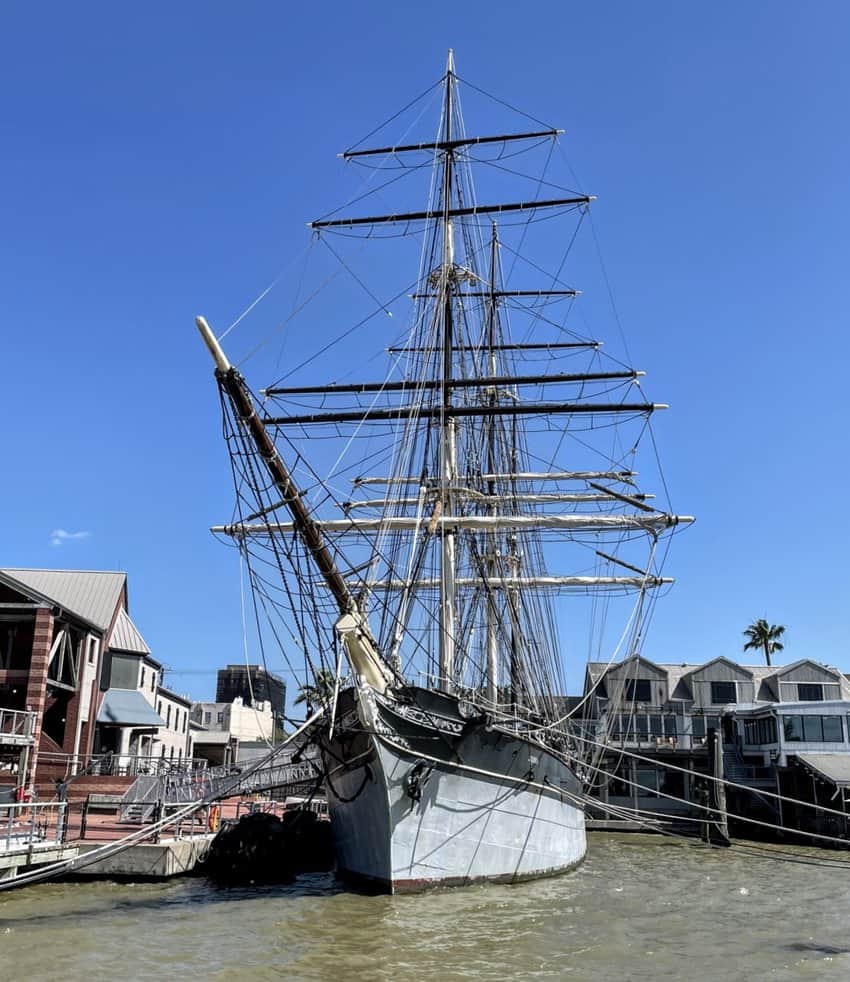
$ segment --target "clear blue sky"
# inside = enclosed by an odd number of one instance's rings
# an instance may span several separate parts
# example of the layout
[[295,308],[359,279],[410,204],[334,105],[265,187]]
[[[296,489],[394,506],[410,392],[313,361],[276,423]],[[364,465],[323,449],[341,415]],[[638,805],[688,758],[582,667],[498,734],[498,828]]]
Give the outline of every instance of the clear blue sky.
[[[132,614],[158,658],[178,671],[170,684],[199,698],[212,695],[215,666],[242,658],[237,564],[206,528],[230,515],[232,496],[208,362],[192,320],[201,311],[220,327],[232,320],[309,242],[304,223],[340,202],[337,154],[441,75],[447,47],[455,47],[459,74],[568,131],[565,147],[585,187],[600,196],[594,216],[633,362],[650,373],[652,397],[672,405],[656,427],[674,504],[699,522],[677,540],[668,569],[678,584],[657,612],[645,655],[660,661],[740,656],[741,630],[757,616],[787,625],[787,660],[808,656],[850,669],[846,630],[848,532],[846,523],[848,318],[850,6],[844,2],[556,2],[521,9],[507,2],[453,4],[449,16],[407,4],[158,3],[6,3],[0,51],[3,149],[0,155],[0,295],[2,299],[3,565],[127,570]],[[292,288],[262,312],[268,327],[290,308]],[[236,331],[232,343],[244,355],[249,341]],[[270,380],[259,365],[254,386]]]

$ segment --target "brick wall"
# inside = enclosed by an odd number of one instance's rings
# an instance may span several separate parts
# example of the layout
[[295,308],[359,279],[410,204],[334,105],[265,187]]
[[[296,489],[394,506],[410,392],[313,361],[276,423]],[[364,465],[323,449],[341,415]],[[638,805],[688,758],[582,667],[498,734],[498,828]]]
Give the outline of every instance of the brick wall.
[[41,733],[46,696],[46,685],[48,672],[49,654],[53,637],[53,614],[48,608],[38,608],[36,611],[32,649],[26,693],[26,708],[35,712],[34,735],[35,739],[30,757],[28,774],[25,779],[27,784],[31,784],[37,763],[39,740]]

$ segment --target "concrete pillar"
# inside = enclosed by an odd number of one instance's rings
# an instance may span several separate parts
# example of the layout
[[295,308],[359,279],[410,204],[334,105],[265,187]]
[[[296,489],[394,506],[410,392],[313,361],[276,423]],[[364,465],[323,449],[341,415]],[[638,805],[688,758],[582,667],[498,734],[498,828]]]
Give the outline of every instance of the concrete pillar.
[[50,609],[41,607],[36,610],[33,640],[27,685],[25,707],[36,713],[33,731],[34,742],[29,761],[28,773],[23,782],[32,789],[35,778],[37,763],[39,742],[41,734],[46,697],[49,657],[53,636],[53,615]]

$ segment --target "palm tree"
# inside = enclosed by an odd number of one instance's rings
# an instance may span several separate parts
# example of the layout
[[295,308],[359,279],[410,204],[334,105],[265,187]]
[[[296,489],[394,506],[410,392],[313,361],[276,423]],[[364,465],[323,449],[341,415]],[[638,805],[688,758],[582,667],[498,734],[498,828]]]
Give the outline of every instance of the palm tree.
[[334,672],[327,669],[321,669],[315,674],[313,683],[300,686],[298,695],[294,701],[295,705],[305,702],[310,710],[315,706],[329,706],[332,700],[336,682],[336,676]]
[[785,649],[783,643],[779,640],[786,630],[784,625],[769,625],[766,619],[762,618],[747,627],[743,633],[748,639],[743,648],[744,652],[750,649],[763,649],[767,666],[771,666],[771,653]]

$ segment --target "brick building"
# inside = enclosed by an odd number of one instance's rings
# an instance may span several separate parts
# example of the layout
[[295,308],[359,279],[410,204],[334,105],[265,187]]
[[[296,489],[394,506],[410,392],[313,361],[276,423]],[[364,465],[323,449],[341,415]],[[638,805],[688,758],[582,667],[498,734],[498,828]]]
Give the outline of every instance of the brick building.
[[[162,689],[162,668],[129,616],[127,578],[124,572],[0,569],[0,710],[27,710],[34,714],[32,747],[29,754],[26,784],[48,784],[55,778],[75,775],[86,768],[128,776],[144,769],[145,761],[170,754],[173,743],[178,761],[191,754],[187,718],[191,701]],[[0,747],[0,784],[21,783],[17,759],[5,758]],[[169,722],[157,713],[158,704],[172,705]]]
[[126,574],[117,572],[85,572],[50,570],[1,569],[0,574],[0,707],[35,712],[34,745],[29,764],[31,775],[58,755],[85,756],[93,751],[96,712],[100,704],[100,680],[102,664],[118,614],[127,607]]

